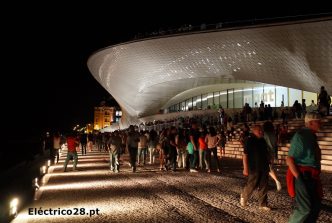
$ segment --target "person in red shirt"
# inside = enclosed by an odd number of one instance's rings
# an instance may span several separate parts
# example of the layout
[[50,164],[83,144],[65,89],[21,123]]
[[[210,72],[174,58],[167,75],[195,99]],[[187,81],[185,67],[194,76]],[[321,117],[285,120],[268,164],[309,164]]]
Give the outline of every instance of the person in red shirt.
[[64,172],[68,171],[67,170],[67,165],[70,159],[73,158],[73,171],[74,171],[78,170],[76,168],[78,160],[78,158],[76,148],[79,144],[79,141],[77,139],[75,134],[73,133],[72,133],[67,136],[67,146],[68,150],[66,159],[64,165]]
[[[207,149],[207,145],[205,141],[206,133],[204,129],[201,129],[200,132],[200,136],[198,141],[199,147],[199,166],[202,171],[204,169],[204,165],[205,164],[205,167],[208,171],[209,167],[207,160],[206,153]],[[203,165],[203,160],[204,162],[205,163]]]

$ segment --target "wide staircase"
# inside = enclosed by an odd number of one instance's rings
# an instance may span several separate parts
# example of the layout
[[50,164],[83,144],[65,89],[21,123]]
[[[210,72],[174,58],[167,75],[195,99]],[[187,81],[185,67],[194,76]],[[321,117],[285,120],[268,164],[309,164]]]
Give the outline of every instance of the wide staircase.
[[[321,164],[322,170],[328,171],[332,171],[332,116],[327,116],[322,121],[322,126],[319,132],[317,133],[318,143],[320,147],[322,156]],[[283,165],[286,163],[286,159],[290,146],[290,140],[297,130],[304,127],[304,119],[295,119],[288,121],[288,136],[287,142],[278,145],[278,163]],[[243,123],[239,123],[241,124],[236,125],[232,140],[231,141],[227,141],[225,149],[225,157],[235,158],[242,159],[243,150],[243,146],[241,144],[239,140],[241,132],[243,127]],[[274,126],[281,124],[282,120],[277,120],[273,122]],[[259,121],[255,123],[263,125],[264,121]]]

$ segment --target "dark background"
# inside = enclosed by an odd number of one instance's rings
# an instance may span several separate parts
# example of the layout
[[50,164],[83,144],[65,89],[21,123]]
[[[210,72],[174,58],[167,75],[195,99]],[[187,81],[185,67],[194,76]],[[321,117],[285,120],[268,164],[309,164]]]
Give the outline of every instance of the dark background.
[[[93,107],[99,104],[101,100],[108,99],[109,95],[91,75],[86,65],[88,57],[95,51],[111,45],[130,40],[138,33],[157,31],[160,29],[177,28],[185,24],[195,25],[244,20],[268,18],[332,12],[328,1],[314,1],[314,4],[303,3],[293,6],[289,4],[282,4],[278,1],[266,1],[258,4],[253,3],[217,1],[213,2],[203,1],[174,2],[168,1],[158,1],[147,3],[141,1],[124,2],[120,5],[117,1],[109,1],[109,5],[101,1],[68,1],[64,3],[47,1],[34,3],[28,2],[12,2],[0,7],[1,65],[1,122],[2,138],[0,146],[0,173],[5,175],[0,182],[0,203],[0,210],[6,210],[9,199],[13,194],[22,193],[19,197],[29,203],[33,196],[26,191],[31,190],[31,179],[37,176],[38,168],[43,161],[43,157],[36,159],[33,165],[29,162],[40,150],[41,137],[47,131],[58,130],[62,132],[71,129],[77,124],[81,125],[93,121]],[[22,161],[27,161],[25,165],[11,168]],[[109,100],[110,105],[116,105],[115,100]],[[0,222],[3,215],[0,211]]]
[[[136,33],[150,32],[163,28],[179,27],[183,24],[189,24],[196,25],[248,19],[256,19],[300,15],[311,13],[326,13],[332,11],[326,4],[307,5],[295,6],[274,4],[269,2],[250,6],[239,3],[231,5],[203,2],[199,4],[189,2],[179,7],[179,3],[163,2],[154,5],[129,3],[121,5],[110,5],[101,3],[81,3],[73,5],[45,3],[31,4],[18,4],[4,7],[3,11],[7,13],[2,20],[2,68],[2,91],[5,128],[10,137],[20,135],[21,138],[27,138],[41,134],[48,130],[58,130],[63,131],[71,128],[77,124],[82,124],[93,121],[93,107],[98,105],[100,101],[109,97],[108,93],[99,85],[89,72],[86,64],[89,56],[95,51],[101,48],[132,39]],[[111,100],[110,105],[116,104],[115,100]]]

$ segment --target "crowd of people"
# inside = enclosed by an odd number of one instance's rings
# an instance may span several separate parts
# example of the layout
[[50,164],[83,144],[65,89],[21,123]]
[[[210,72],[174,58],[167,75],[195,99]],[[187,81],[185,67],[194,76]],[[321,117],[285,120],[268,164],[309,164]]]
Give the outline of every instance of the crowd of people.
[[[108,151],[110,157],[109,166],[110,171],[118,173],[120,169],[120,156],[125,153],[129,153],[129,161],[132,171],[136,172],[137,166],[143,166],[158,163],[161,171],[175,171],[179,168],[185,169],[192,173],[201,171],[222,173],[221,158],[225,153],[226,142],[234,140],[233,134],[234,130],[232,117],[227,115],[222,107],[220,106],[217,119],[208,117],[182,118],[178,120],[170,120],[167,124],[177,124],[177,126],[170,125],[158,131],[154,129],[144,130],[132,125],[128,129],[109,133],[85,134],[78,135],[72,134],[67,135],[66,141],[61,140],[60,134],[54,134],[52,139],[48,133],[44,145],[50,148],[50,156],[57,163],[59,159],[59,152],[62,143],[67,143],[68,151],[63,170],[67,172],[67,164],[72,158],[73,162],[73,170],[77,170],[78,157],[77,152],[79,146],[83,156],[87,150],[92,151],[93,144],[100,151]],[[305,128],[298,130],[292,138],[287,160],[289,168],[287,175],[287,186],[289,194],[295,198],[296,206],[289,222],[315,222],[319,214],[322,190],[319,178],[320,168],[320,151],[315,133],[320,129],[320,121],[323,115],[328,115],[329,107],[328,95],[322,86],[318,99],[318,104],[316,112],[308,111],[304,99],[301,106],[298,102],[294,103],[293,110],[295,118],[305,118]],[[243,109],[242,114],[244,125],[239,140],[244,148],[243,157],[243,175],[247,176],[247,182],[241,193],[240,200],[241,206],[246,206],[249,199],[254,190],[258,189],[259,210],[270,210],[267,197],[269,176],[274,180],[277,190],[281,190],[282,186],[279,180],[274,166],[278,158],[278,145],[285,141],[288,132],[287,125],[287,119],[283,113],[279,116],[283,119],[283,123],[274,127],[272,112],[264,112],[258,116],[265,120],[263,125],[256,124],[252,116],[252,110],[247,103]],[[261,103],[260,108],[269,108]],[[150,126],[156,123],[149,123],[145,126]],[[251,126],[247,124],[251,120]]]
[[[138,131],[138,127],[131,126],[125,131],[115,131],[111,133],[92,135],[82,135],[78,137],[72,134],[68,135],[66,140],[68,151],[63,170],[67,172],[67,165],[69,160],[73,159],[73,170],[77,170],[77,146],[90,142],[95,144],[99,151],[108,151],[110,156],[109,169],[114,172],[120,172],[120,154],[129,153],[129,163],[134,173],[137,167],[156,163],[159,159],[159,168],[163,171],[175,171],[179,168],[186,169],[191,172],[205,171],[209,173],[213,171],[221,173],[221,159],[216,151],[220,150],[220,155],[223,155],[226,142],[233,139],[227,137],[226,131],[227,127],[223,125],[213,126],[202,125],[194,119],[190,119],[190,128],[185,128],[172,126],[159,132],[154,130],[146,131]],[[287,179],[288,191],[294,198],[297,205],[288,222],[303,222],[307,219],[311,222],[315,222],[319,215],[322,188],[319,180],[320,164],[320,152],[315,133],[319,130],[321,117],[319,113],[310,112],[305,115],[305,128],[301,129],[293,136],[287,160],[289,168]],[[269,176],[275,181],[277,190],[281,190],[281,185],[274,167],[278,151],[278,137],[272,121],[265,121],[263,125],[255,124],[249,125],[245,123],[239,140],[244,147],[243,158],[243,173],[247,178],[247,182],[241,193],[240,200],[241,207],[246,205],[254,190],[258,189],[258,197],[259,209],[266,211],[270,210],[268,203],[268,180]],[[56,133],[53,138],[55,148],[62,142]],[[81,149],[83,156],[87,151]]]

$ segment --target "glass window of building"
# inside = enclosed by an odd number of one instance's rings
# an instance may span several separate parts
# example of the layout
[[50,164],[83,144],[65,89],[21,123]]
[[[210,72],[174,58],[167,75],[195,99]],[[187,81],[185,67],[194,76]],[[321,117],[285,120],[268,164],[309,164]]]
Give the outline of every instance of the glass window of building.
[[192,103],[191,99],[189,100],[188,98],[186,101],[186,111],[192,110]]
[[[312,99],[316,105],[317,103],[317,93],[307,92],[308,91],[303,91],[303,99],[307,99],[305,101],[307,106],[309,106],[309,104],[310,106]],[[302,102],[303,101],[299,102],[302,103]]]
[[253,89],[253,97],[254,105],[256,102],[258,106],[259,108],[259,106],[262,100],[263,101],[264,101],[263,86],[261,83],[260,85],[256,85]]
[[214,104],[213,97],[213,93],[208,93],[208,107],[209,105],[212,109]]
[[300,104],[302,101],[302,91],[300,90],[289,88],[289,106],[293,106],[294,103],[297,99]]
[[228,89],[227,92],[228,106],[228,108],[234,108],[234,89]]
[[197,109],[202,109],[202,105],[201,96],[202,95],[197,96],[196,105],[197,103]]
[[175,110],[176,112],[180,111],[180,104],[175,104]]
[[235,108],[242,108],[244,106],[243,99],[243,89],[236,89],[238,90],[234,90],[234,104]]
[[252,103],[253,95],[252,88],[247,88],[243,89],[243,98],[244,104],[247,103],[248,103],[250,107],[253,107],[253,101]]
[[181,111],[185,111],[185,101],[184,101],[182,102],[181,103],[181,110],[180,108]]
[[202,109],[207,109],[208,103],[208,99],[207,101],[208,97],[208,94],[203,94],[202,99]]
[[227,91],[221,91],[220,94],[220,104],[223,108],[227,108]]
[[197,110],[197,97],[193,97],[192,99],[193,103],[193,110]]
[[264,84],[264,103],[266,104],[270,104],[271,107],[276,107],[276,100],[275,89],[275,85]]
[[284,106],[289,106],[288,103],[288,89],[285,87],[280,86],[276,86],[276,107],[280,107],[283,100],[284,104]]
[[220,99],[219,92],[214,92],[214,104],[218,107],[219,107],[220,101]]

